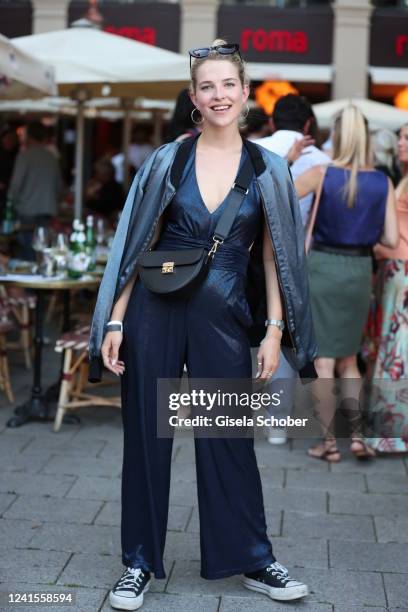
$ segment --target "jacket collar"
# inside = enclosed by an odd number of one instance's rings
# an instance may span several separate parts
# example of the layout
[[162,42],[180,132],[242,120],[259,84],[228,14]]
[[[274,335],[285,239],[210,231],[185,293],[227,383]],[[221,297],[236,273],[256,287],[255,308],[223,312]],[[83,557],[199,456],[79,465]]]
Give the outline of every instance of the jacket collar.
[[[191,151],[199,136],[199,133],[197,136],[188,138],[180,144],[176,153],[170,172],[170,181],[176,191],[179,186],[183,172]],[[243,144],[246,148],[251,159],[257,177],[261,175],[266,170],[266,166],[262,156],[260,147],[248,140],[243,139]]]

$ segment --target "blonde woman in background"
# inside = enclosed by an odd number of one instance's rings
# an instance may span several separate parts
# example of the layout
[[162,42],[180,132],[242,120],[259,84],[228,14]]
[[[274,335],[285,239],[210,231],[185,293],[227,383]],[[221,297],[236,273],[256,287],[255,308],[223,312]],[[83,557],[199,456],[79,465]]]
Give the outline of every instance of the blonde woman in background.
[[[320,379],[333,379],[336,373],[342,380],[343,396],[358,398],[360,389],[360,376],[356,356],[360,349],[363,332],[370,306],[372,264],[371,255],[373,246],[379,242],[394,249],[398,242],[398,228],[395,207],[395,195],[390,179],[372,168],[367,122],[359,109],[350,105],[338,115],[335,121],[333,136],[333,163],[325,169],[320,165],[299,176],[295,183],[299,198],[317,191],[323,179],[321,196],[313,233],[313,243],[308,262],[312,312],[318,347],[318,358],[315,362]],[[324,441],[308,451],[310,456],[332,462],[338,462],[341,458],[331,426],[334,418],[335,406],[327,395],[321,402],[320,418],[324,429]],[[353,415],[349,414],[351,433],[351,451],[356,457],[364,459],[372,457],[376,453],[363,441],[360,410],[355,410]]]
[[396,190],[400,240],[398,247],[391,249],[380,246],[376,247],[375,256],[379,263],[375,287],[374,313],[369,330],[371,338],[368,348],[368,356],[372,377],[376,392],[372,394],[371,405],[372,414],[377,413],[376,433],[378,437],[370,440],[370,444],[381,454],[391,453],[408,452],[408,393],[407,389],[408,369],[408,123],[400,131],[398,142],[398,156],[403,172],[403,178]]

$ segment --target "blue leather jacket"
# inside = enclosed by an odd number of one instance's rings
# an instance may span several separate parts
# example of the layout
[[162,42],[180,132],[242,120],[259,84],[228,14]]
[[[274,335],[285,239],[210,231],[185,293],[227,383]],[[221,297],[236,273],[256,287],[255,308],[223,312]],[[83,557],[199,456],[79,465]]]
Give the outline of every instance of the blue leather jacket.
[[[317,352],[310,310],[304,241],[304,232],[297,198],[287,163],[280,157],[246,140],[245,144],[253,163],[260,195],[275,254],[276,265],[284,306],[286,328],[282,342],[282,348],[289,363],[307,377],[316,376],[312,364]],[[137,266],[138,255],[148,249],[160,216],[173,199],[182,170],[178,162],[180,143],[169,143],[155,150],[139,170],[132,184],[118,225],[105,271],[100,287],[92,323],[89,348],[90,362],[90,381],[101,380],[102,369],[101,348],[105,332],[105,324],[110,318],[113,306]],[[266,315],[265,289],[262,256],[262,232],[260,227],[259,236],[252,247],[248,272],[247,298],[255,324],[250,331],[251,342],[256,346],[265,333],[264,322]]]

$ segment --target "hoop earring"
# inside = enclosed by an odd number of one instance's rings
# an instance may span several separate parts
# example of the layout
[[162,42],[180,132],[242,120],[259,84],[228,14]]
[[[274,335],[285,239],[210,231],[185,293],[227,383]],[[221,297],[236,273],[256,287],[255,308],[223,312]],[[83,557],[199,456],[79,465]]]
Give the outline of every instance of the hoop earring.
[[203,119],[201,116],[201,120],[195,120],[194,117],[194,113],[195,111],[199,112],[197,108],[195,107],[191,112],[191,114],[190,114],[192,122],[196,125],[201,125],[199,124],[203,123]]
[[247,114],[242,114],[242,119],[246,119],[248,116],[250,110],[249,105],[250,104],[246,103],[246,109],[245,107],[246,113]]

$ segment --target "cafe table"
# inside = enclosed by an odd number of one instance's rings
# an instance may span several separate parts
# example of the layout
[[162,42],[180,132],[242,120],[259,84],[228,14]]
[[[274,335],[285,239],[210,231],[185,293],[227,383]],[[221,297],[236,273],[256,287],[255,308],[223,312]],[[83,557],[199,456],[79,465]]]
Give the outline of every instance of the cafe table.
[[[17,407],[14,412],[15,416],[8,419],[7,426],[13,428],[19,427],[31,420],[48,421],[54,419],[50,412],[50,407],[44,396],[42,386],[42,350],[44,342],[44,332],[43,328],[45,297],[47,291],[64,291],[68,297],[70,289],[85,289],[94,290],[98,288],[100,283],[100,278],[93,276],[84,276],[78,279],[72,279],[61,277],[45,277],[40,275],[22,274],[5,274],[0,276],[0,284],[34,291],[36,298],[33,379],[31,397],[23,404]],[[64,314],[64,329],[69,325],[69,302],[65,299]]]

